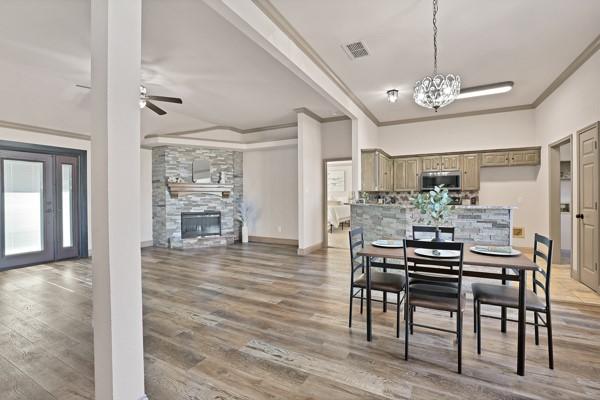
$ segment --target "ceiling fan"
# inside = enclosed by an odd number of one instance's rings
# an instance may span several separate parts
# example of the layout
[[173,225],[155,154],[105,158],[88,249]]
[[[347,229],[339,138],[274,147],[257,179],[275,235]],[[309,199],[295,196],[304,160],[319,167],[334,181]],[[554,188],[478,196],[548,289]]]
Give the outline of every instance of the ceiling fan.
[[[149,95],[145,86],[140,85],[140,94],[139,105],[141,110],[145,107],[151,110],[159,115],[163,115],[167,114],[167,112],[153,103],[153,102],[149,100],[172,103],[181,104],[183,103],[181,98],[162,96]],[[75,86],[80,88],[91,89],[91,87],[84,85],[76,84]]]

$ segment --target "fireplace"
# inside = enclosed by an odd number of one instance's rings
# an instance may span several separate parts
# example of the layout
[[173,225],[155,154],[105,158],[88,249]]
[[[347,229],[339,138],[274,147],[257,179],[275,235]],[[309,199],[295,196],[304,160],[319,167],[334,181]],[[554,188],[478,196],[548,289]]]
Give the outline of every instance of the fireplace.
[[221,213],[218,211],[209,211],[205,212],[185,212],[181,213],[181,238],[189,238],[213,236],[221,236]]

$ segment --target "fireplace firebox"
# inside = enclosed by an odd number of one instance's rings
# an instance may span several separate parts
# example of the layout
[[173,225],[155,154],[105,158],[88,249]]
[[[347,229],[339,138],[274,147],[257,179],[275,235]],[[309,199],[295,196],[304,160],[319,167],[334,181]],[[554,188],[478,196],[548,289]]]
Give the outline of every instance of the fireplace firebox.
[[181,236],[183,239],[188,238],[215,236],[221,236],[221,213],[218,211],[207,211],[205,212],[187,212],[181,213]]

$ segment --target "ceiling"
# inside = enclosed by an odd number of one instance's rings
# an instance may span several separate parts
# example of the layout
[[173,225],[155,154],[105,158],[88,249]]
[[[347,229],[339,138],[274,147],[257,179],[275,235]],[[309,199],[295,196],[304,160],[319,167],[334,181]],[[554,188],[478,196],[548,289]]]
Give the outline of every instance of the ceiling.
[[[143,0],[142,81],[150,94],[183,97],[184,105],[160,104],[169,113],[161,117],[146,109],[141,110],[143,135],[199,129],[217,125],[226,125],[241,129],[292,122],[296,120],[295,108],[307,107],[323,118],[339,115],[339,111],[304,82],[200,0]],[[0,120],[75,132],[90,133],[90,91],[73,85],[90,83],[90,1],[76,0],[2,0],[0,7]]]
[[[515,81],[514,89],[509,93],[492,96],[460,100],[440,110],[439,115],[531,104],[558,76],[600,33],[600,1],[596,0],[440,0],[438,18],[439,71],[447,73],[456,73],[461,76],[463,88],[502,81]],[[432,72],[432,2],[428,0],[381,0],[375,1],[353,0],[270,0],[272,4],[375,116],[381,122],[433,116],[433,111],[419,107],[412,101],[412,90],[415,82]],[[351,60],[340,46],[360,40],[365,43],[370,53],[367,57]],[[384,93],[391,88],[398,88],[400,97],[397,103],[389,104]]]

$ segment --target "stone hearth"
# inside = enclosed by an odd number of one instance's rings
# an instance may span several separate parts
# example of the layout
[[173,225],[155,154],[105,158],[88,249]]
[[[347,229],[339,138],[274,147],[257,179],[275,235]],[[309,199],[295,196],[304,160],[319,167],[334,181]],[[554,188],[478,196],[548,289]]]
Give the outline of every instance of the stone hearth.
[[[159,247],[186,248],[206,247],[230,244],[239,239],[241,229],[237,220],[239,205],[242,200],[243,186],[242,168],[243,164],[243,153],[234,151],[180,146],[162,146],[153,149],[153,229],[154,245]],[[194,159],[204,158],[209,160],[211,165],[211,183],[217,183],[222,172],[228,184],[234,184],[229,197],[222,197],[220,193],[195,193],[171,197],[167,184],[168,177],[180,177],[186,182],[192,182],[192,164]],[[206,213],[209,212],[220,212],[221,235],[212,235],[182,238],[181,223],[183,213]]]

